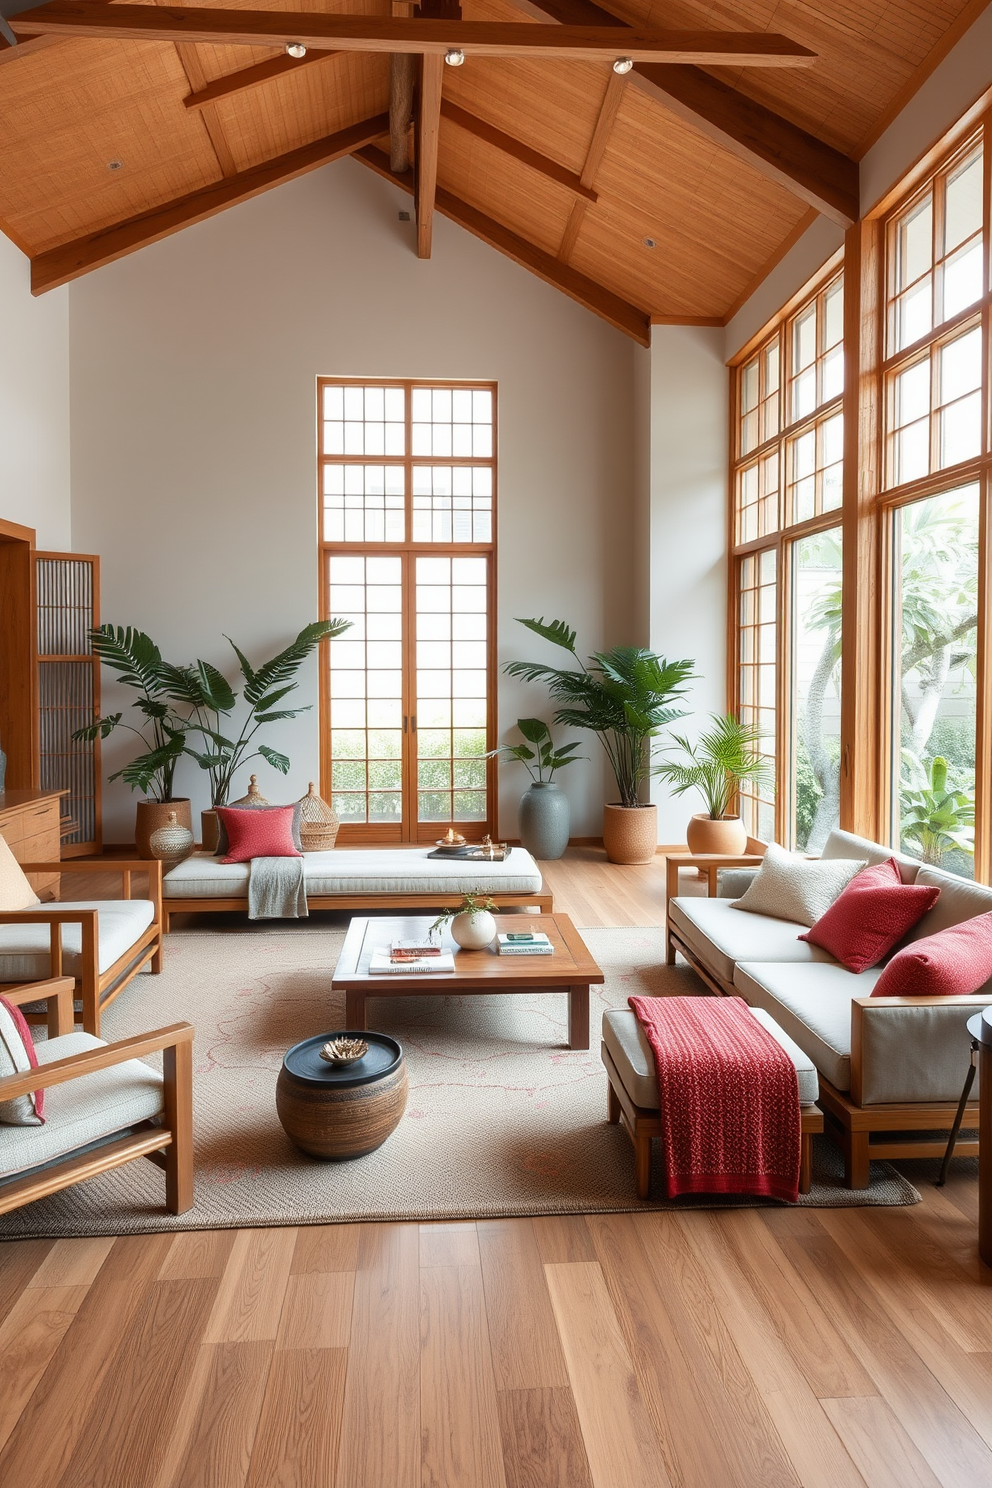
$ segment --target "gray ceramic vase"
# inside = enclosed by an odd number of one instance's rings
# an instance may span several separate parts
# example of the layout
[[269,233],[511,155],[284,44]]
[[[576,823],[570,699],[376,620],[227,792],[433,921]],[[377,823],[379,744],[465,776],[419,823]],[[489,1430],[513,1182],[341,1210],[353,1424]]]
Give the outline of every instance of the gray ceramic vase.
[[537,859],[556,860],[562,856],[568,844],[570,823],[570,810],[567,796],[552,782],[533,782],[519,802],[519,828],[522,845]]

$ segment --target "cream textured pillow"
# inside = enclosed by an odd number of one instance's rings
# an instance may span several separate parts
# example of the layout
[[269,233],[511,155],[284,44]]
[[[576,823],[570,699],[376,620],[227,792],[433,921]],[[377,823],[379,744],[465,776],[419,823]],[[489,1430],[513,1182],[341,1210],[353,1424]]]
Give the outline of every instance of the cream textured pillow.
[[25,876],[4,838],[0,835],[0,911],[14,911],[38,905],[40,901]]
[[833,859],[811,860],[787,851],[775,844],[769,844],[758,872],[744,895],[730,907],[801,924],[809,928],[830,908],[856,873],[866,866],[865,860]]

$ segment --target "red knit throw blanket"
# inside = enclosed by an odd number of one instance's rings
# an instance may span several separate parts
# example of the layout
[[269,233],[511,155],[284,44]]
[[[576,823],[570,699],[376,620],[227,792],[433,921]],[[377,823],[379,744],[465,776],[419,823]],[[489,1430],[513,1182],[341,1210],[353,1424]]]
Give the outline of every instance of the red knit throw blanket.
[[681,996],[651,998],[638,996],[628,999],[654,1052],[659,1087],[661,1131],[667,1198],[686,1193],[744,1193],[797,1202],[800,1169],[801,1123],[797,1076],[791,1058],[751,1013],[742,999]]

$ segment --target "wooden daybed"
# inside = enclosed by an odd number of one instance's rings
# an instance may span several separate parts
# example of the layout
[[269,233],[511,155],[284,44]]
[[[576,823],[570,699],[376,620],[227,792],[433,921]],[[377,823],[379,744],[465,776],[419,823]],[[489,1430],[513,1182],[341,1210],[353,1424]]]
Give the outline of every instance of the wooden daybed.
[[[331,851],[307,853],[304,861],[309,909],[367,910],[384,909],[415,911],[458,906],[465,892],[481,892],[491,897],[501,909],[526,908],[551,913],[554,897],[545,889],[539,866],[524,848],[516,846],[503,862],[429,858],[428,846],[381,849],[336,848]],[[168,931],[172,914],[247,910],[249,863],[226,864],[216,857],[200,852],[174,867],[164,875],[162,904],[163,928]]]

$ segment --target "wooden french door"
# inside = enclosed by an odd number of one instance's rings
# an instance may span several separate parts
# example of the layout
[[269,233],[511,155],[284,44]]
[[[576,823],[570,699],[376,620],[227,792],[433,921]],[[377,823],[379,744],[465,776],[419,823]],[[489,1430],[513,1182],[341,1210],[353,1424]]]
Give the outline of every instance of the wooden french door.
[[494,543],[494,388],[400,383],[372,386],[321,380],[322,615],[349,619],[352,628],[329,643],[322,678],[322,786],[342,821],[340,842],[433,842],[453,825],[471,840],[495,831],[495,764],[486,756],[495,743]]

